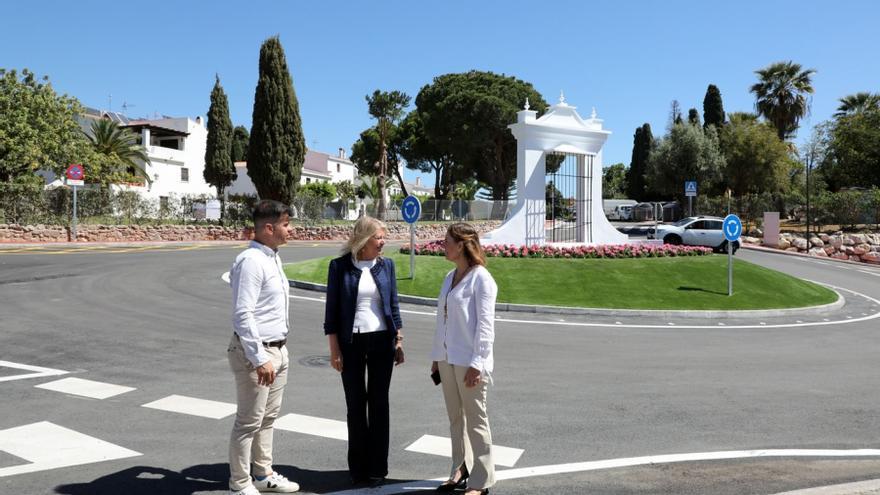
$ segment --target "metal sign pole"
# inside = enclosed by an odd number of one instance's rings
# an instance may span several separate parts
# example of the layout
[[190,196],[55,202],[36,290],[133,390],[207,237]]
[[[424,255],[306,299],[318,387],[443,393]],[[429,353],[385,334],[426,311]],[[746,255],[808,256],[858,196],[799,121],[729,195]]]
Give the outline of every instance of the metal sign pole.
[[72,241],[77,241],[77,186],[73,184],[73,209],[72,224],[71,235]]
[[731,242],[727,242],[728,260],[728,296],[732,296],[733,292],[733,261],[732,254],[733,248]]
[[415,227],[414,223],[410,223],[410,268],[411,280],[415,280],[415,259],[414,255],[415,247]]

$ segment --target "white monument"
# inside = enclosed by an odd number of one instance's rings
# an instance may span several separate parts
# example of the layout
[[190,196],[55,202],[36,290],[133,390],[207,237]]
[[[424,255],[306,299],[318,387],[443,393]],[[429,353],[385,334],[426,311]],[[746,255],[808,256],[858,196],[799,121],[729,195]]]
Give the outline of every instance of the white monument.
[[516,181],[517,203],[510,217],[497,229],[481,237],[484,244],[543,245],[552,241],[547,239],[546,204],[547,177],[546,172],[547,157],[552,157],[553,163],[565,163],[572,171],[567,176],[573,190],[571,199],[574,221],[569,223],[571,234],[561,242],[567,244],[624,244],[629,242],[628,237],[612,226],[605,216],[602,203],[602,148],[610,132],[602,128],[602,120],[597,118],[595,108],[588,120],[581,119],[574,106],[567,105],[563,94],[558,103],[551,106],[539,120],[526,99],[524,110],[518,112],[517,123],[508,125],[517,141],[517,177]]

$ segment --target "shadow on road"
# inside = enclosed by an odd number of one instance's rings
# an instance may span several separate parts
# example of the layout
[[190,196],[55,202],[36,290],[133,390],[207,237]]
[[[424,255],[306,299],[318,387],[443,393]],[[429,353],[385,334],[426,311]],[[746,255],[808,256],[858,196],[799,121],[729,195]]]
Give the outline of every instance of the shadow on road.
[[[228,463],[198,465],[186,468],[179,472],[157,467],[137,466],[104,476],[88,483],[61,485],[55,487],[55,493],[69,495],[192,495],[196,493],[216,491],[228,494],[228,480],[229,474]],[[276,471],[301,485],[301,490],[307,492],[324,492],[341,490],[351,488],[348,471],[317,471],[300,469],[292,466],[276,465]]]

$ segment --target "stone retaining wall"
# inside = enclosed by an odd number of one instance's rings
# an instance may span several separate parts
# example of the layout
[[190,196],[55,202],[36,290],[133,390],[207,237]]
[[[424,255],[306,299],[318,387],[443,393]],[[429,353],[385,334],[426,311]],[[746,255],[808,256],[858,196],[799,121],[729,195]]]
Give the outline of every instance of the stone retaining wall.
[[[251,229],[201,225],[119,226],[93,225],[79,225],[77,229],[77,242],[84,242],[204,241],[248,240],[252,235]],[[69,242],[70,235],[68,227],[52,225],[41,225],[25,226],[0,224],[0,243],[38,243]],[[291,240],[346,240],[351,233],[352,224],[340,225],[310,226],[296,225]],[[418,224],[417,237],[419,241],[434,240],[444,238],[448,224]],[[395,222],[388,224],[387,239],[392,240],[409,240],[409,225]],[[500,221],[474,222],[474,224],[481,233],[489,232],[500,225]]]
[[[767,246],[787,251],[808,254],[813,256],[872,263],[880,263],[880,234],[871,233],[846,234],[841,232],[826,234],[813,235],[808,239],[802,236],[790,233],[783,233],[779,235],[777,246]],[[743,237],[743,243],[762,245],[764,240],[754,237]]]

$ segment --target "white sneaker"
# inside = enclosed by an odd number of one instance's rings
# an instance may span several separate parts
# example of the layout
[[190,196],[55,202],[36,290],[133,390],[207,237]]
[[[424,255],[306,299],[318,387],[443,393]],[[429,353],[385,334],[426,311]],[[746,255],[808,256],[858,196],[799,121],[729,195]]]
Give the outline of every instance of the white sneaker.
[[259,492],[267,492],[290,493],[297,492],[300,488],[297,483],[289,480],[285,477],[276,472],[274,472],[263,480],[253,480],[254,485]]
[[250,485],[243,489],[238,491],[234,491],[230,490],[228,495],[260,495],[260,493],[254,485]]

